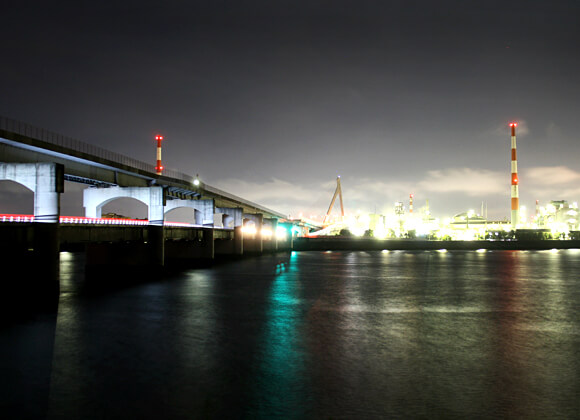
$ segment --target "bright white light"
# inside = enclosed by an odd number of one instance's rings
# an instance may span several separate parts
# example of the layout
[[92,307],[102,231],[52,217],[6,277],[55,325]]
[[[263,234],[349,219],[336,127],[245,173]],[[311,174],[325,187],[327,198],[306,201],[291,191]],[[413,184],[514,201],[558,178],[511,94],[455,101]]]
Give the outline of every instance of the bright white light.
[[255,235],[257,232],[256,228],[253,226],[245,226],[242,228],[242,232],[245,234],[251,235]]
[[282,240],[286,239],[287,233],[287,229],[282,226],[277,226],[276,231],[276,235],[277,239]]
[[376,230],[374,232],[374,236],[375,238],[384,239],[387,237],[388,231],[382,226],[377,226]]

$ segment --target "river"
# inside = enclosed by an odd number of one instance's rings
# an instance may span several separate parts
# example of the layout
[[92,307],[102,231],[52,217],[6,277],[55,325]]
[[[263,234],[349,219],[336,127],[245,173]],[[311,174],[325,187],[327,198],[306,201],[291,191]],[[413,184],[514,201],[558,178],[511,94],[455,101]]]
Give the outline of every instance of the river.
[[580,406],[580,250],[545,251],[486,251],[296,252],[286,255],[269,255],[216,265],[210,268],[181,271],[168,276],[122,287],[95,288],[84,280],[83,254],[61,253],[61,294],[57,314],[45,314],[0,329],[0,361],[4,376],[1,401],[4,418],[92,419],[115,418],[236,418],[259,419],[282,418],[312,419],[458,418],[579,418]]

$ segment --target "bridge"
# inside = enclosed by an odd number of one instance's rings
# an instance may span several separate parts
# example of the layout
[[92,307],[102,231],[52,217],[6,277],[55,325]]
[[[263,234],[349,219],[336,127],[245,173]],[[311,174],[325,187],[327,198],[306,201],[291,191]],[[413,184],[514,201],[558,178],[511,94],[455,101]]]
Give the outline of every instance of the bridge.
[[[192,176],[170,169],[164,170],[163,175],[158,175],[153,165],[89,144],[53,132],[0,116],[0,162],[4,162],[2,179],[8,179],[7,164],[40,163],[56,164],[52,173],[45,164],[37,175],[44,177],[48,176],[58,184],[50,187],[62,193],[62,180],[82,183],[94,187],[85,197],[86,216],[93,216],[99,213],[101,198],[112,199],[131,195],[149,206],[150,224],[162,224],[163,220],[155,206],[163,206],[166,210],[178,207],[191,207],[209,217],[208,207],[192,201],[213,200],[215,210],[238,207],[246,214],[256,213],[263,214],[265,218],[286,219],[285,215],[206,184]],[[54,210],[49,214],[36,214],[48,210],[41,207],[54,207],[56,204],[48,204],[46,196],[48,185],[42,186],[43,191],[36,191],[41,185],[31,185],[32,167],[14,166],[12,180],[22,184],[35,192],[35,218],[54,219]],[[211,219],[203,219],[204,224],[211,225],[215,222]],[[145,192],[155,197],[145,198]],[[232,226],[239,224],[238,220]]]
[[[81,247],[87,254],[87,267],[110,266],[163,266],[167,263],[189,263],[230,255],[236,256],[292,249],[292,238],[298,234],[307,232],[309,226],[303,222],[289,220],[284,214],[207,184],[193,176],[169,169],[159,175],[153,165],[28,124],[0,116],[0,181],[9,180],[22,185],[34,193],[34,215],[20,217],[0,216],[0,249],[5,263],[11,264],[24,258],[29,266],[58,282],[59,252],[63,249]],[[148,207],[147,221],[123,220],[106,220],[101,217],[103,206],[116,199],[125,197],[134,198]],[[85,213],[83,217],[70,217],[60,214],[60,202],[66,181],[84,184],[83,205]],[[192,222],[178,225],[166,223],[165,213],[177,208],[193,209]]]

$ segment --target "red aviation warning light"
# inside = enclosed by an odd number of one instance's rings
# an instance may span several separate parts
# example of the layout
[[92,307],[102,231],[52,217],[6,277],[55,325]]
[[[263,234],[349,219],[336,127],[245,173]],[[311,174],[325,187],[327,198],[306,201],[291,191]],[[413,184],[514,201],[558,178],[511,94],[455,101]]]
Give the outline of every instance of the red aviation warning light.
[[164,167],[161,162],[161,145],[162,141],[164,138],[160,135],[156,135],[155,138],[157,142],[157,163],[155,168],[157,175],[161,175],[164,169]]
[[511,133],[512,137],[515,137],[516,133],[515,135],[515,130],[518,125],[518,123],[514,122],[510,123],[509,125],[511,128]]

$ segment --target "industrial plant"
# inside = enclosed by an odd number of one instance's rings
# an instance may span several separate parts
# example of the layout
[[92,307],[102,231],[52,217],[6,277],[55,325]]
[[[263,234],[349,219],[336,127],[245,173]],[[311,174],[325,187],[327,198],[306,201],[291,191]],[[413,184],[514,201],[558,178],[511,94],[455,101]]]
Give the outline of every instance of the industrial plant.
[[[488,220],[487,211],[482,202],[481,211],[469,210],[444,219],[434,218],[430,212],[429,201],[418,211],[414,211],[415,194],[409,194],[408,206],[402,200],[393,204],[393,212],[387,215],[379,214],[358,214],[346,217],[344,210],[340,175],[337,179],[336,189],[327,212],[321,224],[314,220],[308,220],[313,225],[322,228],[308,233],[308,237],[341,236],[351,236],[372,237],[380,239],[399,238],[418,238],[438,240],[507,240],[524,238],[529,239],[580,239],[580,220],[577,202],[570,203],[565,200],[552,200],[542,206],[537,199],[533,215],[527,215],[525,206],[520,206],[516,132],[517,123],[513,122],[509,124],[511,132],[511,176],[510,219],[498,220]],[[340,201],[340,216],[333,217],[331,213],[338,196]]]

